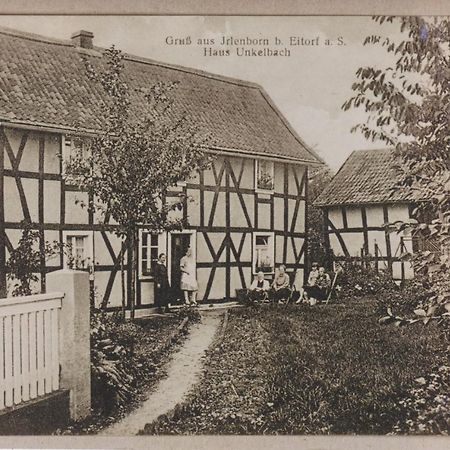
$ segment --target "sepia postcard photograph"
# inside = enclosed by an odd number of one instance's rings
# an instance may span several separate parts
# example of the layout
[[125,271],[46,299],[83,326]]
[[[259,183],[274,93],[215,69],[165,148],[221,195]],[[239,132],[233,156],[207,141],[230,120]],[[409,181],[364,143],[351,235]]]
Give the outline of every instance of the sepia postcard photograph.
[[254,14],[214,13],[147,14],[122,8],[102,14],[0,14],[0,446],[12,448],[10,437],[30,437],[26,446],[55,445],[96,448],[132,448],[138,441],[142,447],[190,448],[236,446],[224,437],[267,437],[270,441],[246,441],[248,447],[351,448],[350,438],[368,437],[353,448],[447,447],[450,426],[450,15],[403,13],[387,14]]

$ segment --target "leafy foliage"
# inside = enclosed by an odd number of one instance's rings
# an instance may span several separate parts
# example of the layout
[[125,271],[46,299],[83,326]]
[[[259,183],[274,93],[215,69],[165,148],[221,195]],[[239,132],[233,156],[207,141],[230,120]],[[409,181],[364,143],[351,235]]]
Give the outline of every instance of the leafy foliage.
[[57,242],[52,243],[45,241],[42,249],[39,245],[40,236],[39,231],[33,228],[33,224],[23,220],[20,225],[22,230],[22,234],[19,240],[17,247],[12,250],[6,264],[7,276],[14,284],[11,294],[15,296],[31,295],[33,292],[33,284],[39,280],[38,274],[40,271],[42,258],[48,258],[53,256],[64,250],[64,245]]
[[102,313],[92,314],[91,321],[91,379],[93,395],[94,407],[110,410],[115,406],[125,404],[133,399],[136,393],[137,376],[143,367],[141,362],[133,363],[133,347],[134,341],[132,337],[134,325],[130,323],[122,325]]
[[339,264],[342,269],[340,274],[338,283],[341,288],[341,297],[348,298],[371,296],[378,294],[390,295],[399,291],[398,287],[389,273],[384,271],[378,271],[370,265],[369,261],[359,262],[349,259]]
[[442,365],[433,372],[424,377],[420,377],[415,380],[415,385],[409,392],[408,396],[399,403],[405,413],[406,420],[399,421],[394,428],[393,433],[398,434],[410,433],[419,434],[439,434],[450,435],[450,366]]
[[313,204],[316,199],[329,183],[332,177],[330,169],[326,167],[322,167],[311,173],[308,185],[307,206],[307,224],[308,234],[307,249],[310,262],[316,262],[330,269],[331,262],[327,253],[325,239],[325,227],[324,218],[322,209],[314,206]]
[[408,280],[407,279],[401,287],[390,289],[382,289],[376,297],[377,301],[377,313],[384,314],[389,310],[394,314],[410,318],[415,317],[417,308],[426,308],[430,297],[430,292],[428,287],[418,278]]
[[[380,140],[395,147],[401,180],[396,189],[406,190],[417,206],[414,212],[415,220],[398,225],[402,229],[409,229],[415,238],[427,239],[434,236],[442,247],[436,252],[420,252],[413,260],[415,271],[428,278],[435,292],[433,302],[439,311],[448,311],[450,307],[450,280],[447,275],[450,268],[450,220],[450,123],[448,119],[450,110],[450,54],[449,50],[450,22],[448,18],[436,17],[374,17],[381,24],[385,22],[399,22],[401,32],[398,39],[377,35],[367,37],[364,44],[382,46],[390,57],[391,64],[384,68],[360,67],[356,74],[358,80],[351,86],[356,94],[343,105],[343,109],[362,108],[368,115],[367,122],[354,126],[354,131],[360,130],[367,139]],[[431,214],[434,220],[428,221],[422,219]],[[442,320],[448,319],[444,312]]]
[[[136,322],[124,321],[118,316],[108,315],[101,311],[96,311],[91,314],[91,374],[93,406],[95,410],[109,413],[114,410],[122,409],[137,398],[140,386],[156,373],[162,355],[166,350],[166,345],[170,337],[175,331],[178,324],[186,317],[186,313],[178,314],[174,317],[166,317],[162,319],[140,320]],[[199,320],[195,313],[190,313],[191,320]]]
[[427,374],[444,352],[436,327],[428,327],[419,336],[411,326],[400,330],[386,327],[382,332],[375,319],[372,301],[358,298],[345,304],[337,304],[320,307],[303,306],[243,308],[231,310],[228,323],[223,340],[209,351],[203,376],[198,388],[181,407],[144,428],[147,434],[277,434],[388,433],[408,412],[399,406],[399,400],[406,398],[408,386],[412,386],[417,377]]
[[[112,47],[104,52],[105,61],[103,66],[98,63],[86,61],[89,78],[105,93],[102,108],[103,132],[88,141],[84,148],[74,153],[66,168],[66,172],[75,174],[74,179],[80,188],[91,194],[91,199],[86,206],[112,218],[118,225],[115,230],[126,242],[132,278],[136,267],[135,243],[138,224],[144,224],[154,231],[181,227],[184,223],[170,213],[182,207],[185,199],[181,198],[170,203],[166,198],[167,190],[178,182],[185,180],[197,170],[208,166],[210,160],[205,153],[209,137],[201,135],[185,114],[176,114],[172,107],[171,91],[176,88],[177,83],[157,83],[139,92],[131,92],[124,78],[123,56],[119,50]],[[133,110],[131,99],[133,95],[140,99],[139,111]],[[134,305],[134,283],[132,281],[131,304]]]

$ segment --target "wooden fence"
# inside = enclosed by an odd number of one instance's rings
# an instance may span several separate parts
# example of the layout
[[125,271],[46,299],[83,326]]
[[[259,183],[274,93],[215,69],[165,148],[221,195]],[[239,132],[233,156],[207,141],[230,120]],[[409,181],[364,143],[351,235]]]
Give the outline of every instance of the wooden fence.
[[35,398],[50,393],[59,389],[59,373],[60,369],[59,346],[59,324],[63,293],[50,293],[38,295],[0,299],[0,410]]
[[383,257],[378,245],[375,240],[374,245],[374,254],[369,254],[367,248],[363,247],[360,250],[360,255],[359,259],[362,267],[370,268],[371,267],[378,272],[381,270],[388,270],[393,276],[393,270],[392,266],[394,262],[398,262],[400,265],[400,277],[397,281],[404,283],[406,278],[405,273],[405,262],[404,255],[408,253],[408,251],[403,237],[400,237],[399,244],[393,255],[390,259]]

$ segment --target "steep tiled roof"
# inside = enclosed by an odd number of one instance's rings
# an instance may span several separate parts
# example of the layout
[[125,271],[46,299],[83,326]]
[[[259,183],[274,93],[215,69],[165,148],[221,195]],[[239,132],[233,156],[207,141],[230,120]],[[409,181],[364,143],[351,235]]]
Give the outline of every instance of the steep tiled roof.
[[399,180],[399,174],[395,167],[394,152],[390,149],[382,149],[380,150],[364,150],[354,151],[348,158],[338,172],[333,178],[331,182],[319,196],[314,203],[316,206],[349,205],[372,203],[403,202],[411,201],[411,197],[404,191],[391,190]]
[[[209,133],[211,137],[211,148],[218,150],[276,156],[314,163],[321,162],[320,158],[308,148],[287,122],[261,87],[255,84],[178,66],[170,65],[125,54],[125,69],[124,74],[133,94],[132,103],[138,117],[142,94],[136,93],[140,89],[151,86],[159,81],[180,83],[174,91],[174,113],[186,112],[190,120],[199,126],[200,131]],[[40,36],[0,28],[0,121],[19,122],[30,124],[66,128],[77,127],[87,131],[98,131],[102,127],[100,107],[101,90],[88,79],[82,56],[87,56],[98,62],[104,49],[85,50],[75,47],[71,42],[44,38]]]

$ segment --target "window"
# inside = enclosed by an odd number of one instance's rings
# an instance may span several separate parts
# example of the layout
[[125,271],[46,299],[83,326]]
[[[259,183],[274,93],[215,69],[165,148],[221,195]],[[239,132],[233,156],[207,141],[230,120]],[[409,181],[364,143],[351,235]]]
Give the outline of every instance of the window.
[[157,233],[151,230],[141,229],[139,233],[139,277],[143,279],[148,278],[152,278],[153,274],[153,269],[158,259],[159,254],[165,252],[165,233]]
[[274,188],[274,164],[272,161],[262,160],[255,160],[255,189],[258,191],[268,192],[272,192]]
[[76,177],[82,172],[77,172],[76,167],[70,167],[70,171],[68,165],[72,164],[74,160],[84,157],[86,152],[86,146],[84,142],[80,139],[76,137],[65,136],[63,140],[62,157],[63,162],[62,169],[63,175],[67,183],[74,182],[76,181]]
[[275,252],[274,251],[274,233],[259,232],[253,233],[253,258],[252,262],[253,272],[255,275],[258,271],[262,271],[265,273],[274,273],[275,264],[274,259]]
[[64,252],[65,256],[65,267],[72,269],[87,269],[91,266],[93,261],[92,242],[92,233],[84,232],[70,231],[65,234],[64,241],[66,247]]
[[142,276],[151,276],[154,264],[158,261],[158,239],[159,235],[143,230],[141,237],[141,253],[140,268]]

